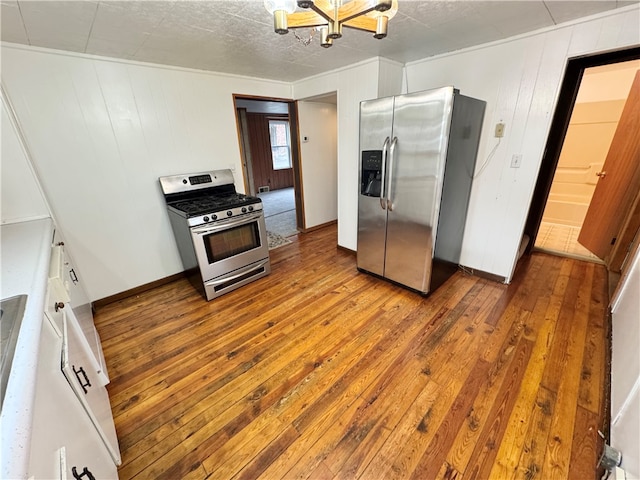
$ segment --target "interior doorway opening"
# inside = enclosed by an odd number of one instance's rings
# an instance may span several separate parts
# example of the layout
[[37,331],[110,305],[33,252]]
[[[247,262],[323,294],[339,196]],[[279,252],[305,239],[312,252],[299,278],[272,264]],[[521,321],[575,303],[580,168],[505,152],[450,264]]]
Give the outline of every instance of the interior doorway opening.
[[[263,200],[267,230],[285,238],[293,234],[308,232],[336,222],[338,217],[338,131],[337,124],[338,112],[337,91],[296,100],[237,95],[233,95],[235,108],[245,191]],[[293,186],[282,183],[282,175],[288,169],[287,158],[281,154],[289,151]],[[266,175],[258,171],[256,163],[261,163]],[[295,214],[295,228],[290,220]],[[291,195],[295,201],[291,207]],[[259,128],[251,128],[258,123]]]
[[581,230],[598,181],[603,173],[603,167],[616,130],[636,72],[640,67],[640,59],[594,67],[586,68],[583,73],[565,137],[542,218],[539,231],[534,246],[538,250],[599,263],[604,262],[581,244],[578,239]]
[[304,223],[298,130],[297,106],[294,100],[253,97],[234,95],[234,100],[241,152],[245,190],[251,195],[257,196],[262,199],[266,225],[270,240],[270,245],[279,246],[284,238],[292,236],[304,230]]
[[[581,84],[587,70],[596,67],[601,67],[601,70],[593,70],[594,74],[603,73],[621,63],[640,59],[640,46],[621,50],[574,58],[568,61],[556,108],[549,133],[541,166],[524,232],[533,241],[528,244],[527,251],[538,248],[544,234],[543,220],[547,207],[554,208],[552,202],[558,199],[550,195],[556,174],[561,178],[566,171],[557,171],[565,142],[569,137],[569,130],[574,110],[578,111],[578,118],[583,118],[582,123],[586,124],[581,106],[576,107]],[[583,221],[584,206],[568,205],[574,210],[573,227],[579,231],[580,227],[576,228],[575,223],[586,225]],[[574,169],[573,174],[582,172],[587,177],[594,168],[593,176],[597,179],[603,178],[595,175],[600,172],[597,162],[585,169]],[[591,196],[583,194],[580,203],[568,192],[563,199],[575,200],[568,203],[592,205]],[[628,217],[634,205],[623,205],[615,214],[621,217]],[[638,231],[630,224],[625,224],[625,236],[631,230]],[[610,267],[609,259],[602,255],[606,265]],[[559,195],[561,201],[563,196]]]

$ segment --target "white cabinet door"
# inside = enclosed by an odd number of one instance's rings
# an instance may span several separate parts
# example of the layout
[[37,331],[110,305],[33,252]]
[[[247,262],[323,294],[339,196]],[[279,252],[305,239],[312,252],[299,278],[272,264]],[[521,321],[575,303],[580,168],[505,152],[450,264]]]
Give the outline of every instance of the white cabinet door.
[[[62,338],[64,325],[63,320],[65,317],[65,313],[70,312],[75,316],[67,291],[60,287],[60,283],[55,277],[49,279],[49,284],[46,296],[45,305],[45,313],[59,337]],[[90,364],[93,373],[98,376],[101,385],[106,385],[109,381],[105,371],[98,359],[91,353]],[[88,339],[84,337],[90,347],[91,341],[97,338],[91,334]],[[100,345],[98,339],[98,347]]]
[[[37,370],[37,379],[29,469],[29,478],[40,479],[73,479],[73,469],[79,474],[87,470],[97,479],[117,479],[118,475],[115,463],[86,412],[74,394],[61,370],[62,337],[58,336],[50,322],[44,320],[43,324]],[[83,479],[90,478],[84,475]]]
[[109,382],[109,378],[99,335],[94,324],[91,303],[81,281],[72,259],[59,230],[55,231],[54,242],[50,267],[50,289],[57,294],[57,302],[70,303],[79,325],[89,345],[97,366],[97,373],[105,384]]
[[118,443],[108,393],[100,378],[93,369],[93,357],[86,340],[76,320],[72,310],[67,310],[63,316],[62,370],[69,383],[90,417],[116,464],[120,465],[121,461]]
[[107,384],[109,379],[100,338],[94,323],[91,303],[87,294],[79,278],[79,274],[75,268],[67,249],[65,249],[64,262],[64,271],[66,279],[66,283],[70,296],[70,300],[71,306],[84,335],[88,342],[91,350],[99,366],[98,374],[102,376]]

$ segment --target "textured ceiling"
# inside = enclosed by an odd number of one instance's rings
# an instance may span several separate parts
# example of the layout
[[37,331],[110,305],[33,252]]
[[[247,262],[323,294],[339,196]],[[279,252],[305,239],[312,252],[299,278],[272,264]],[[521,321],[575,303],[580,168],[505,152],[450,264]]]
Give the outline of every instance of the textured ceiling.
[[[3,41],[97,55],[178,66],[285,81],[294,81],[378,56],[404,63],[434,55],[500,39],[632,4],[638,1],[583,1],[531,0],[509,1],[422,1],[400,0],[398,14],[390,21],[388,38],[381,40],[373,39],[369,33],[345,28],[343,38],[335,41],[333,47],[326,49],[320,48],[317,37],[308,47],[297,41],[292,32],[283,36],[273,33],[272,19],[263,6],[263,1],[152,1],[65,1],[1,0],[1,37]],[[297,31],[302,36],[308,36],[308,30]]]

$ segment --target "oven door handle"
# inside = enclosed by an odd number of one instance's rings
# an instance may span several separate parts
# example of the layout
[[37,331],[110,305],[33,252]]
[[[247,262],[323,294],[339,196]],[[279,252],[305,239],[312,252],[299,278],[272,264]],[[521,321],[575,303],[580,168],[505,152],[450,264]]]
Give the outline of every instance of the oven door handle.
[[258,219],[262,216],[262,211],[237,218],[219,220],[213,225],[208,225],[201,227],[192,228],[192,234],[205,235],[231,227],[246,224]]
[[253,271],[257,270],[265,266],[269,262],[269,258],[268,258],[255,265],[253,265],[248,268],[241,269],[240,272],[232,276],[226,276],[223,278],[209,281],[205,282],[205,286],[214,286],[231,281]]

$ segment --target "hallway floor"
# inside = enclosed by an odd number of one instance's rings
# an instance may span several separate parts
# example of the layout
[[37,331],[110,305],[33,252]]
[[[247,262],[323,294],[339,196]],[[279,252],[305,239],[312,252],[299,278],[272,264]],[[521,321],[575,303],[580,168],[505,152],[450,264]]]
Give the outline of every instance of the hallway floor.
[[269,192],[259,193],[258,197],[262,199],[266,225],[268,231],[279,235],[285,238],[299,233],[296,227],[296,215],[294,193],[293,187],[275,190]]

